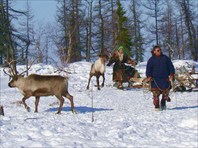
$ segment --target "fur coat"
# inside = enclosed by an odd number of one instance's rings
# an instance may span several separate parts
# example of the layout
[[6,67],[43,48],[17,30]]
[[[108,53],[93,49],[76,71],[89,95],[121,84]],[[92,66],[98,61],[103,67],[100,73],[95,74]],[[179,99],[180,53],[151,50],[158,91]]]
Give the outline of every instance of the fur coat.
[[113,54],[110,59],[108,64],[107,65],[109,66],[113,64],[114,62],[113,71],[113,81],[116,82],[128,82],[128,75],[126,71],[128,67],[128,66],[125,65],[125,63],[126,63],[130,64],[135,65],[135,61],[134,61],[126,54],[119,55],[119,53],[117,52]]

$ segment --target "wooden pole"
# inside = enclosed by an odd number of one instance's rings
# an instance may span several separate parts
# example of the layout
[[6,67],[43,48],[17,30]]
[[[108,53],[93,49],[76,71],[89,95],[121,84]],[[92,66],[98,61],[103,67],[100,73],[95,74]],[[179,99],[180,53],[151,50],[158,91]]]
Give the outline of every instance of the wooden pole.
[[4,117],[4,112],[3,107],[4,106],[0,105],[0,115],[3,115]]

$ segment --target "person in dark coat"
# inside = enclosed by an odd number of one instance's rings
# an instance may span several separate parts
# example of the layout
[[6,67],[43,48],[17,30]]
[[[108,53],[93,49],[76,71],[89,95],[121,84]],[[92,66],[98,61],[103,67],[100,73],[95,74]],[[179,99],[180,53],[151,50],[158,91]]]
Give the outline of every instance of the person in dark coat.
[[[158,110],[160,109],[160,105],[161,105],[161,109],[166,109],[166,101],[169,102],[172,100],[169,97],[169,92],[171,88],[171,84],[170,82],[171,78],[172,80],[174,79],[175,69],[169,57],[168,57],[162,53],[160,46],[154,46],[151,52],[152,54],[152,55],[148,61],[147,63],[146,70],[147,81],[151,82],[151,91],[153,94],[153,102],[155,106],[155,109]],[[161,103],[159,105],[159,97],[161,93],[162,95]]]
[[116,83],[118,83],[118,88],[121,89],[123,88],[123,85],[121,85],[125,82],[129,82],[127,81],[129,80],[127,71],[126,70],[130,67],[128,67],[124,64],[127,63],[133,65],[133,66],[136,65],[136,62],[131,59],[125,52],[125,50],[123,46],[121,46],[116,50],[118,51],[114,52],[110,59],[108,64],[106,65],[108,66],[113,65],[111,64],[115,63],[113,67],[113,81]]

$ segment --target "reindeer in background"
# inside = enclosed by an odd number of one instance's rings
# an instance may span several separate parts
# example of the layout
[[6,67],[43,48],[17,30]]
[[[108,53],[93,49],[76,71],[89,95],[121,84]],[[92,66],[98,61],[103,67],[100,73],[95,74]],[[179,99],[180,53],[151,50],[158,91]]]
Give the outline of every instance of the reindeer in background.
[[97,87],[99,91],[100,90],[99,81],[100,76],[104,77],[103,78],[103,81],[101,86],[103,87],[104,86],[105,78],[104,74],[105,72],[105,63],[108,59],[108,55],[104,54],[99,54],[98,56],[100,57],[94,62],[96,63],[92,64],[90,72],[89,77],[87,88],[88,89],[89,89],[90,81],[92,77],[92,76],[96,76]]

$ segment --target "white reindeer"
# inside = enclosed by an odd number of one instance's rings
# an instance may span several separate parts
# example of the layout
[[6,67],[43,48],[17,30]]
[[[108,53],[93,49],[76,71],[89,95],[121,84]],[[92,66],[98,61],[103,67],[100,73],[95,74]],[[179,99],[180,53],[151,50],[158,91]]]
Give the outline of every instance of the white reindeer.
[[96,76],[97,87],[99,91],[100,89],[99,82],[99,78],[102,74],[103,79],[102,86],[101,84],[102,88],[104,86],[105,76],[104,77],[105,69],[105,62],[107,61],[108,57],[106,54],[100,54],[99,57],[100,58],[96,60],[94,64],[92,64],[91,68],[88,82],[87,89],[89,89],[90,81],[92,77],[92,76]]

